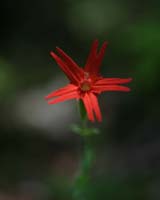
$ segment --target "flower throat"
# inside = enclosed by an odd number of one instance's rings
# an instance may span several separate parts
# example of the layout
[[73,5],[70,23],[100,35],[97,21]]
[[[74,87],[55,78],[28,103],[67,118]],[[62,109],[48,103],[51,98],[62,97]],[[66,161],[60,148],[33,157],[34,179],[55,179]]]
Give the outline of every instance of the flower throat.
[[89,77],[89,73],[87,72],[85,72],[84,75],[84,79],[81,84],[80,87],[83,92],[86,92],[90,90],[91,88],[91,81]]

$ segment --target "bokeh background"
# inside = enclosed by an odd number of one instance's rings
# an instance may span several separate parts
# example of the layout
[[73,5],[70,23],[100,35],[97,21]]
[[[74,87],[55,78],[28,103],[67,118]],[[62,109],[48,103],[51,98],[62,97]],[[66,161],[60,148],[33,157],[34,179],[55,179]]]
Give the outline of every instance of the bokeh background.
[[100,105],[103,115],[103,122],[99,124],[91,124],[101,129],[101,134],[95,138],[94,146],[97,157],[92,172],[92,179],[86,190],[86,196],[88,200],[106,199],[141,200],[160,200],[160,133],[159,121],[160,109],[159,105],[160,99],[159,65],[160,61],[160,0],[149,1],[111,0],[44,0],[13,1],[7,0],[1,2],[0,22],[0,116],[0,200],[63,200],[71,199],[69,188],[78,169],[82,147],[81,138],[70,130],[71,123],[80,123],[75,101],[69,101],[49,107],[43,97],[51,91],[64,85],[68,82],[66,78],[49,54],[58,45],[67,52],[80,66],[84,65],[92,42],[96,37],[102,44],[106,39],[109,43],[101,69],[102,74],[107,77],[133,77],[133,82],[129,85],[133,90],[129,93],[112,92],[102,94],[99,98]]

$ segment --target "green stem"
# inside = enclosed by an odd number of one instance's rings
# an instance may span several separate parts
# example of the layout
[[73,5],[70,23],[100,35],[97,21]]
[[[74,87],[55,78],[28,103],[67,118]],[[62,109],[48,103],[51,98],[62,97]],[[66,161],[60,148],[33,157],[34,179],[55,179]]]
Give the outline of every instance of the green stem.
[[73,194],[73,198],[77,200],[85,200],[85,194],[87,187],[88,184],[90,179],[90,171],[93,163],[94,157],[93,149],[91,144],[90,137],[84,136],[83,140],[84,142],[84,150],[81,161],[80,166],[79,172],[75,179],[74,186]]
[[[83,106],[84,105],[80,104],[80,109],[82,124],[82,134],[81,134],[83,141],[83,154],[81,160],[79,172],[75,179],[73,190],[73,199],[76,200],[86,200],[85,195],[87,187],[89,182],[90,176],[90,171],[93,163],[94,157],[93,147],[92,142],[92,137],[91,135],[87,135],[86,136],[85,131],[88,127],[87,126],[87,119],[85,115],[84,114]],[[83,131],[84,129],[84,133],[83,135]]]
[[84,174],[86,173],[87,175],[90,170],[92,165],[93,157],[94,159],[93,147],[91,141],[91,136],[84,136],[84,153],[82,161],[83,161],[82,163],[82,167]]

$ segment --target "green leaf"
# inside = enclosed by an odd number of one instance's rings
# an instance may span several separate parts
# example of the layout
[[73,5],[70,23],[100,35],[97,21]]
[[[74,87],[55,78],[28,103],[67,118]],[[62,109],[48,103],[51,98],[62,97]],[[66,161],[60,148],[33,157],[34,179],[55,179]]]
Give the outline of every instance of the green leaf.
[[70,127],[73,132],[82,136],[89,136],[96,135],[100,133],[99,129],[95,128],[90,128],[82,127],[76,124],[72,124],[71,127]]
[[82,131],[82,128],[76,124],[72,124],[71,126],[71,130],[75,133],[81,135]]

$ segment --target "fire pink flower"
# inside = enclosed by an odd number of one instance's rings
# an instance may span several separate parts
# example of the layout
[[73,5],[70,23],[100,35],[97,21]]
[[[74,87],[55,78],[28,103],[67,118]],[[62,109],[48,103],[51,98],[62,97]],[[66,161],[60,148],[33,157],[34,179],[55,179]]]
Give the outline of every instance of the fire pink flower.
[[89,120],[93,122],[96,116],[98,121],[102,121],[102,117],[100,109],[98,102],[97,97],[101,92],[110,91],[118,91],[127,92],[131,89],[120,84],[128,83],[133,79],[129,78],[103,78],[99,73],[102,60],[104,56],[105,50],[107,46],[107,42],[104,42],[99,52],[97,51],[98,45],[98,40],[95,40],[92,45],[87,61],[84,68],[79,67],[63,50],[58,47],[56,49],[59,55],[59,56],[52,52],[50,53],[62,70],[66,75],[69,79],[70,83],[66,85],[66,86],[55,91],[46,96],[46,99],[54,98],[47,103],[51,104],[55,104],[66,100],[75,99],[80,99],[83,101],[87,114]]

